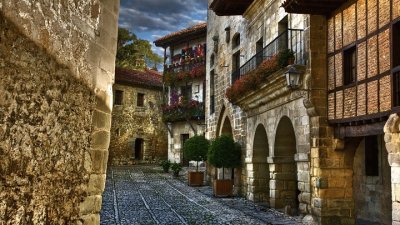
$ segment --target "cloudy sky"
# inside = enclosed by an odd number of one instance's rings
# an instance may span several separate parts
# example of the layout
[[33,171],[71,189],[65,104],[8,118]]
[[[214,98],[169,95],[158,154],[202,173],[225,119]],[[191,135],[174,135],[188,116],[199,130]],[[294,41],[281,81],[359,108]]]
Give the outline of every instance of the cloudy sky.
[[[136,34],[139,38],[147,40],[151,42],[167,34],[193,25],[202,22],[206,22],[207,12],[207,0],[120,0],[120,7],[119,26],[127,29]],[[162,49],[158,49],[154,46],[152,47],[161,55],[163,55]]]

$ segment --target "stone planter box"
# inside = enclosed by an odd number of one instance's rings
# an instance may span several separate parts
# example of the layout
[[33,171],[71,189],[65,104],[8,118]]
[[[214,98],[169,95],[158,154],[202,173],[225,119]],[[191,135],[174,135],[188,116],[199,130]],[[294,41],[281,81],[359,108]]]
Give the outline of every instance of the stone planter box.
[[204,176],[204,172],[189,172],[188,175],[188,180],[189,186],[202,186],[203,184]]
[[215,180],[213,184],[213,189],[215,198],[216,197],[228,197],[233,196],[233,180]]

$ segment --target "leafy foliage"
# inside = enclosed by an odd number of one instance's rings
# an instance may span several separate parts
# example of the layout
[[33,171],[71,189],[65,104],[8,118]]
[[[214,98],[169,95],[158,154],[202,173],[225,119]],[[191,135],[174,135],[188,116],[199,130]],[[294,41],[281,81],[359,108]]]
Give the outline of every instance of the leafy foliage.
[[227,88],[226,92],[226,96],[230,102],[235,102],[242,97],[252,91],[258,88],[264,83],[266,82],[268,77],[275,72],[287,66],[289,59],[294,59],[294,55],[293,51],[289,50],[284,50],[274,56],[263,61],[256,69],[251,71],[244,75],[239,79],[234,82],[232,86]]
[[[196,161],[198,165],[198,161],[203,161],[207,160],[207,154],[209,145],[209,141],[203,136],[199,136],[197,135],[192,137],[187,140],[186,141],[183,147],[184,154],[186,159]],[[198,166],[197,164],[196,171],[198,171]]]
[[[200,77],[205,77],[206,73],[205,63],[201,63],[199,64],[194,64],[189,66],[192,66],[191,69],[187,69],[181,66],[168,68],[165,72],[164,75],[164,81],[167,85],[174,86],[177,82],[184,81],[182,82],[187,82],[192,79],[194,79]],[[173,69],[181,67],[183,68],[180,71],[176,72]]]
[[161,165],[163,169],[164,172],[168,173],[169,169],[171,165],[171,162],[168,160],[163,160],[161,163]]
[[224,135],[219,136],[215,140],[211,142],[208,153],[208,161],[213,165],[218,168],[235,168],[240,166],[241,161],[241,149],[240,144],[234,142],[232,136]]
[[171,169],[173,172],[174,176],[178,176],[180,171],[182,170],[182,165],[179,163],[174,162],[173,164],[172,162]]
[[199,102],[195,100],[190,100],[188,101],[184,99],[182,101],[178,101],[170,104],[170,105],[163,106],[162,111],[163,109],[163,121],[166,122],[170,122],[183,121],[187,119],[193,119],[204,118],[205,113],[204,110],[204,104]]
[[138,39],[136,35],[123,28],[119,28],[118,31],[117,49],[116,64],[118,67],[132,69],[144,69],[151,65],[155,68],[162,62],[161,57],[152,51],[150,43],[146,40]]

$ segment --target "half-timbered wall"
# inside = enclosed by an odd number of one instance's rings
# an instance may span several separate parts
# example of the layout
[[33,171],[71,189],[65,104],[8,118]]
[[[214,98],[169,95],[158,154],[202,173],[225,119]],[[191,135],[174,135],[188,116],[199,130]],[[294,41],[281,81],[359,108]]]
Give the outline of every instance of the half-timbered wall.
[[[345,5],[328,18],[328,117],[331,123],[335,123],[348,122],[358,120],[376,118],[388,115],[392,107],[392,52],[391,47],[392,27],[395,22],[399,20],[400,12],[400,0],[359,0],[351,4]],[[344,84],[344,52],[352,47],[356,47],[356,72],[355,81],[348,84]]]

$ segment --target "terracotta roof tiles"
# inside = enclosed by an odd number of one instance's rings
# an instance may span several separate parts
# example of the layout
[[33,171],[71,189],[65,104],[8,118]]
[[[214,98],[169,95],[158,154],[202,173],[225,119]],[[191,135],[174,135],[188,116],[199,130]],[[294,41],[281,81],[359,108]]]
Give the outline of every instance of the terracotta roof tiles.
[[207,27],[207,23],[203,22],[205,23],[200,23],[188,28],[177,31],[169,34],[154,41],[155,45],[158,46],[162,46],[179,38],[191,35],[192,34],[196,34],[203,31],[206,33]]
[[116,68],[115,71],[115,82],[118,83],[134,84],[139,85],[159,88],[163,86],[162,81],[162,74],[156,71],[151,70],[147,70],[147,69],[143,71],[137,70],[133,70],[121,68]]

